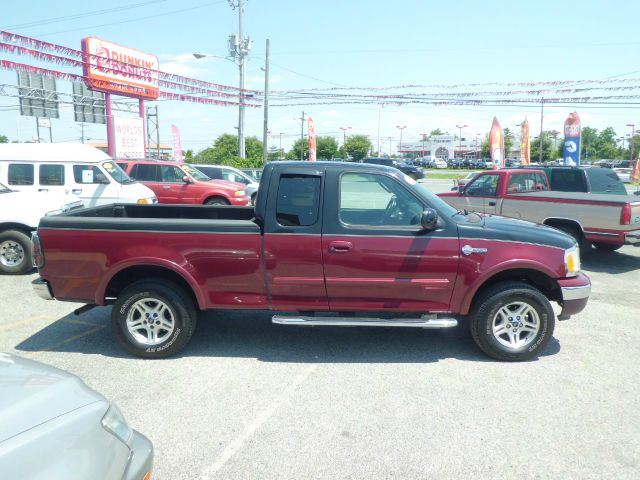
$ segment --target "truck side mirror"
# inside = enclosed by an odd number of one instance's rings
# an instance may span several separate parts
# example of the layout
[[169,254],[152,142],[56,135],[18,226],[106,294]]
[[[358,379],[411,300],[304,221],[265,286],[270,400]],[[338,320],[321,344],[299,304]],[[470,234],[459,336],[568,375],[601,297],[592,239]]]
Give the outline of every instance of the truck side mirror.
[[190,177],[186,175],[182,177],[182,179],[185,184],[189,184],[193,183]]
[[464,194],[465,189],[465,185],[459,185],[457,189],[459,194],[461,195]]
[[425,208],[422,213],[421,218],[421,223],[422,229],[428,231],[432,231],[436,229],[438,224],[438,215],[435,209],[431,208]]

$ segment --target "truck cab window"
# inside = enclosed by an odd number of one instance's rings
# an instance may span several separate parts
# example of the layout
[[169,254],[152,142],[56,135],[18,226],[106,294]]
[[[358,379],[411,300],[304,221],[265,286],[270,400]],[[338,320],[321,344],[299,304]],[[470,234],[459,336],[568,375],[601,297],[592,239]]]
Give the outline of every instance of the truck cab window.
[[339,217],[341,222],[348,225],[389,226],[409,226],[419,224],[423,208],[423,204],[403,186],[388,176],[376,174],[347,173],[341,176],[340,185],[340,196]]
[[279,224],[285,226],[309,226],[315,224],[318,220],[319,202],[320,196],[321,180],[319,176],[303,175],[282,175],[279,181],[276,206],[276,218]]
[[499,176],[495,174],[489,174],[487,175],[483,175],[479,177],[468,186],[465,192],[468,196],[480,196],[485,197],[496,196]]

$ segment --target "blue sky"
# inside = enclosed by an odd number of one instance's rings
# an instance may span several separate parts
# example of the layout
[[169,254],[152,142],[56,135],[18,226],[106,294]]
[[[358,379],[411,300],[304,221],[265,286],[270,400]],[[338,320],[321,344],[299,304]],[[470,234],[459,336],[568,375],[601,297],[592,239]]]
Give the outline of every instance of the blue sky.
[[[444,2],[401,0],[391,2],[352,0],[346,1],[245,0],[245,33],[255,42],[247,66],[247,88],[262,89],[264,85],[263,63],[265,39],[271,39],[271,90],[330,88],[337,84],[355,87],[381,87],[411,84],[443,84],[494,83],[639,77],[637,23],[640,7],[636,2],[559,2],[543,0],[537,2],[471,1]],[[161,70],[218,83],[237,86],[237,67],[222,59],[195,60],[193,52],[226,55],[227,36],[238,31],[238,15],[226,1],[186,0],[115,0],[105,3],[58,0],[53,13],[50,1],[9,2],[0,19],[0,29],[79,49],[81,38],[90,35],[158,55]],[[314,118],[318,134],[342,138],[340,127],[351,127],[348,133],[369,135],[374,145],[381,136],[383,153],[395,147],[400,136],[396,125],[406,125],[402,142],[419,140],[419,135],[437,128],[457,134],[456,124],[464,125],[463,138],[487,133],[494,115],[511,130],[527,115],[534,135],[540,130],[540,107],[523,106],[339,105],[270,108],[270,145],[278,145],[281,136],[285,149],[299,136],[301,109]],[[181,130],[184,148],[199,150],[210,145],[220,133],[236,133],[237,108],[158,101],[162,142],[170,142],[170,124],[176,124]],[[637,108],[608,108],[580,105],[545,108],[544,128],[560,130],[570,111],[578,111],[585,127],[614,127],[619,137],[629,133],[628,123],[640,123]],[[0,96],[0,133],[22,141],[35,135],[35,119],[17,115],[15,98]],[[80,126],[73,121],[73,111],[62,109],[60,120],[53,120],[54,141],[71,141],[80,138]],[[262,109],[247,109],[245,133],[262,138]],[[84,134],[98,140],[107,138],[104,126],[90,126]],[[15,72],[0,71],[1,84],[16,84]],[[28,57],[13,57],[0,50],[0,58],[36,64]],[[59,90],[70,91],[70,82],[58,81]],[[47,68],[74,71],[65,67],[43,64]],[[110,12],[98,12],[127,6],[131,8]],[[81,18],[70,18],[85,13],[92,14]]]

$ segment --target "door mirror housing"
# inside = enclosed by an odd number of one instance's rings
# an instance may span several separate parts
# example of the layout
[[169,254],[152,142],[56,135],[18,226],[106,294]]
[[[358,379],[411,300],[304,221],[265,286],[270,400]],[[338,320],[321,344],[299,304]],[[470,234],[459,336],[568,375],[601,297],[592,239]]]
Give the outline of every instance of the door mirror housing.
[[436,229],[438,225],[438,221],[439,217],[435,209],[431,208],[425,208],[422,213],[421,218],[421,225],[423,230],[428,231],[432,231]]
[[464,195],[465,187],[467,186],[463,185],[459,185],[458,188],[458,192],[460,195]]
[[193,182],[189,176],[185,175],[182,179],[185,184],[189,184],[193,183]]

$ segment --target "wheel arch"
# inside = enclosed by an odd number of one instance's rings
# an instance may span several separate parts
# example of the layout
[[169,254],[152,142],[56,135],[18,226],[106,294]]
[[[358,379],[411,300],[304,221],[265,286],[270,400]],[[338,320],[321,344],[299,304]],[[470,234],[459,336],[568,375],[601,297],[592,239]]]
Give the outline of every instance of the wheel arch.
[[0,224],[0,233],[10,230],[14,230],[19,231],[30,237],[32,232],[36,231],[38,227],[31,227],[25,224],[17,222],[4,222]]
[[555,278],[551,273],[529,266],[511,267],[494,272],[480,283],[470,290],[464,298],[460,309],[462,314],[468,314],[473,307],[477,299],[487,290],[499,283],[510,281],[519,281],[527,284],[537,289],[551,301],[556,301],[561,300],[561,293]]
[[230,205],[230,201],[228,198],[221,194],[213,194],[204,198],[202,204],[205,205],[210,201],[215,199],[219,199],[224,201],[227,205]]
[[549,217],[545,219],[541,222],[545,225],[555,228],[556,225],[562,225],[576,228],[584,237],[584,230],[581,224],[578,220],[565,218],[561,217]]
[[114,271],[111,276],[105,279],[99,286],[96,293],[96,304],[104,304],[108,298],[116,298],[126,288],[130,285],[138,281],[145,280],[165,280],[173,283],[183,288],[193,301],[196,306],[200,309],[206,308],[206,304],[205,300],[202,296],[201,291],[193,277],[175,265],[171,264],[162,264],[154,262],[140,263],[124,265]]

